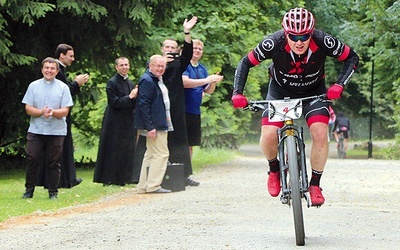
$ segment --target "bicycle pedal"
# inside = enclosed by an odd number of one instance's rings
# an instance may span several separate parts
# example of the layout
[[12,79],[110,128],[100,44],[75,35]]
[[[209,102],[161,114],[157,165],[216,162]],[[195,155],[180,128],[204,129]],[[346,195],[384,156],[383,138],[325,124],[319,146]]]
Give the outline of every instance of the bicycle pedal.
[[283,204],[287,204],[288,206],[289,202],[289,198],[284,196],[282,196],[281,195],[280,200],[282,203]]

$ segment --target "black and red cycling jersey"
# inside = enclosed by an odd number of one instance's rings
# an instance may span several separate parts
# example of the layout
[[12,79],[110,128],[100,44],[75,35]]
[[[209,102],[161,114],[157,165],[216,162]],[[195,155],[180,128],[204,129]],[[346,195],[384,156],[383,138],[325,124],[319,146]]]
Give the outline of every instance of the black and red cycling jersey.
[[244,88],[247,78],[249,69],[268,59],[272,59],[272,63],[269,68],[269,74],[272,79],[271,83],[276,84],[282,88],[283,92],[290,93],[308,93],[316,91],[322,93],[326,90],[324,78],[325,78],[325,61],[327,56],[336,58],[340,61],[344,62],[343,67],[336,82],[344,87],[352,75],[358,63],[359,59],[358,55],[348,46],[336,38],[320,30],[315,29],[312,34],[309,47],[306,53],[300,56],[292,52],[286,40],[285,34],[283,30],[278,31],[267,37],[262,41],[240,61],[236,70],[234,82],[234,90],[233,94],[243,93]]

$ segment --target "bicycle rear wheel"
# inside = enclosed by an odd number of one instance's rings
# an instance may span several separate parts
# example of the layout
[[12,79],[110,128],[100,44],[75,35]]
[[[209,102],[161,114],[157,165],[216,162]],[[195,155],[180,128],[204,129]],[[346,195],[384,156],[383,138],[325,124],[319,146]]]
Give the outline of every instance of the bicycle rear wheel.
[[341,138],[339,139],[338,148],[338,157],[339,159],[343,159],[345,158],[344,143],[343,139]]
[[301,184],[299,174],[299,168],[297,152],[297,148],[294,136],[289,136],[286,141],[288,162],[289,167],[291,198],[293,211],[295,231],[296,241],[296,245],[301,246],[305,245],[305,236],[303,215],[300,186]]

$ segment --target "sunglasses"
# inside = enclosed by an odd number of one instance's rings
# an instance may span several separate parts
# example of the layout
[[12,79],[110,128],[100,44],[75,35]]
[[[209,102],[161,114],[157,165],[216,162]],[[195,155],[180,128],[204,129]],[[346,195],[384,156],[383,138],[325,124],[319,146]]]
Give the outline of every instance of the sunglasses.
[[296,35],[288,34],[289,39],[295,42],[297,42],[299,40],[302,42],[304,42],[308,40],[311,36],[311,34],[300,35]]

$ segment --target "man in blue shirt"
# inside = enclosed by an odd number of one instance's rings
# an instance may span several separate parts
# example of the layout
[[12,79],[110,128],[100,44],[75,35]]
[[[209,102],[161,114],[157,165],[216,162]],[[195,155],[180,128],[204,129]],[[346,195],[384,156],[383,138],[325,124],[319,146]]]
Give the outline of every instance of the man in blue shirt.
[[68,115],[70,107],[74,105],[69,88],[65,83],[55,78],[59,71],[59,66],[54,58],[48,57],[43,60],[42,65],[42,72],[43,78],[36,80],[29,85],[22,101],[25,105],[26,112],[30,117],[30,125],[28,129],[27,139],[26,154],[27,165],[26,170],[26,181],[25,186],[26,190],[22,198],[32,198],[34,192],[39,166],[42,160],[46,159],[46,166],[48,189],[50,199],[56,199],[58,192],[58,185],[60,178],[60,159],[63,148],[63,142],[67,132],[66,116]]
[[[190,155],[192,158],[193,150],[193,146],[199,146],[201,143],[201,114],[200,107],[204,93],[211,94],[215,91],[216,84],[223,80],[223,76],[218,74],[209,75],[205,66],[199,62],[203,54],[203,50],[204,46],[203,42],[197,39],[193,39],[193,53],[191,61],[186,70],[182,75],[183,83],[185,90],[186,118],[186,124],[189,147]],[[194,186],[198,186],[199,182],[190,179],[189,185]]]

